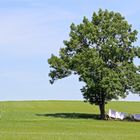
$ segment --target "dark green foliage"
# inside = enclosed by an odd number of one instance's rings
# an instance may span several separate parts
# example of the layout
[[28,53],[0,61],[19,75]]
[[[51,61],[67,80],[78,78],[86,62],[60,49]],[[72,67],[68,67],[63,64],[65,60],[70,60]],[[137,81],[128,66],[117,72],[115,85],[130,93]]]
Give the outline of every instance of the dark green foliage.
[[133,45],[133,44],[137,39],[137,31],[132,29],[132,26],[128,24],[124,17],[122,17],[120,13],[109,12],[108,10],[103,11],[100,9],[97,13],[93,13],[92,19],[90,22],[85,16],[82,23],[78,25],[72,23],[70,27],[71,28],[70,35],[69,33],[70,38],[68,41],[64,41],[65,47],[60,49],[59,57],[52,55],[48,62],[52,69],[49,75],[51,78],[50,82],[52,83],[56,80],[66,77],[72,74],[76,74],[79,75],[79,81],[84,81],[85,85],[81,90],[85,99],[92,104],[99,105],[102,117],[103,119],[105,113],[104,108],[105,103],[113,99],[125,98],[129,92],[129,91],[140,94],[140,67],[134,65],[133,61],[135,57],[140,57],[140,48]]

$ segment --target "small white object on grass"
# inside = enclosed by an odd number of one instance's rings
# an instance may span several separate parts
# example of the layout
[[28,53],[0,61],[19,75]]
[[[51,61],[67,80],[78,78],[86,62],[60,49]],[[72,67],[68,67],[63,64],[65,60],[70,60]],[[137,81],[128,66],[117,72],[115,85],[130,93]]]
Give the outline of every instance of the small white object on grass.
[[140,114],[133,114],[134,119],[136,120],[140,120]]
[[110,109],[109,110],[108,116],[115,119],[119,119],[123,120],[127,115],[126,113],[120,112]]

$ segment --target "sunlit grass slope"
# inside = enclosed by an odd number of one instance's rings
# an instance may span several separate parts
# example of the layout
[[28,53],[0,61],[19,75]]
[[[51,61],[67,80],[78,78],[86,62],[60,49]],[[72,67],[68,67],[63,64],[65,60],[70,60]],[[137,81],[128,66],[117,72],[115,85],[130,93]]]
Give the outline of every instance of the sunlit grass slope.
[[[17,102],[0,102],[0,140],[113,140],[140,140],[140,122],[115,121],[102,121],[95,119],[95,115],[99,113],[97,106],[93,106],[88,104],[80,101],[19,101]],[[106,112],[110,108],[120,111],[132,114],[133,113],[140,113],[140,102],[112,102],[106,105]]]

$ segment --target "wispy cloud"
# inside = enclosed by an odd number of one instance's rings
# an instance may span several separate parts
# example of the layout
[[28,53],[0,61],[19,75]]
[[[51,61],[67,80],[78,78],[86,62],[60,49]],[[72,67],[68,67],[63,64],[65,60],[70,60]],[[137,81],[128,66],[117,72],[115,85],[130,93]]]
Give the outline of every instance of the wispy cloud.
[[[5,13],[6,14],[0,14],[1,21],[0,24],[0,52],[19,54],[26,54],[47,53],[51,51],[56,50],[55,48],[60,47],[61,43],[65,37],[68,27],[67,23],[69,24],[70,20],[74,19],[75,18],[76,20],[76,15],[73,15],[73,14],[63,10],[58,9],[58,10],[52,8],[51,11],[49,9],[45,11],[44,10],[40,11],[36,10],[26,10],[28,11],[18,10],[14,11]],[[58,26],[64,26],[64,28],[60,27]]]

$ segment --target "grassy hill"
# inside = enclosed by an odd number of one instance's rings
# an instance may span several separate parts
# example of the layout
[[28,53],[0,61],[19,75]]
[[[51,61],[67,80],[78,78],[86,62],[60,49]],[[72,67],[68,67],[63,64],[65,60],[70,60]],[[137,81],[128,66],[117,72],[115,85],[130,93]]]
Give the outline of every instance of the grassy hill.
[[[0,102],[0,139],[5,140],[52,140],[104,140],[140,140],[140,122],[115,121],[101,121],[96,118],[99,111],[97,106],[93,106],[83,102],[79,101],[15,101],[11,102]],[[132,114],[133,113],[140,113],[140,102],[110,102],[106,107],[106,112],[110,108],[120,111]]]

